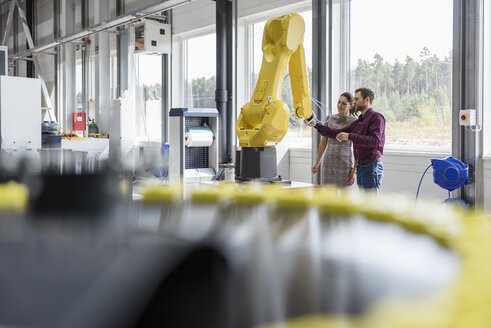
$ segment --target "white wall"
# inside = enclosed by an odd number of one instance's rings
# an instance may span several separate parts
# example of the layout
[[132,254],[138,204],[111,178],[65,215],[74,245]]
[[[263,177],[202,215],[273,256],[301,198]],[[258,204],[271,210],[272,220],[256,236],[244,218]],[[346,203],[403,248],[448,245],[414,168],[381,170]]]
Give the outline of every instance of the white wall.
[[[407,194],[413,197],[415,197],[420,179],[423,173],[430,163],[430,158],[443,158],[449,156],[449,154],[437,153],[408,153],[392,151],[384,151],[383,163],[384,165],[384,176],[381,191],[385,193],[390,193],[394,192]],[[290,159],[290,175],[288,178],[294,181],[310,183],[311,179],[310,166],[311,168],[311,153],[310,149],[302,148],[292,148],[289,153]],[[426,198],[434,198],[442,201],[448,197],[448,192],[436,185],[433,181],[433,171],[431,167],[427,172],[421,184],[419,197]],[[484,159],[484,204],[487,211],[491,210],[491,157]]]
[[290,165],[290,169],[289,171],[290,175],[288,178],[289,180],[310,183],[312,182],[311,173],[310,169],[312,165],[312,158],[311,149],[303,148],[291,148],[289,153]]
[[[450,155],[448,154],[407,153],[384,151],[383,163],[384,165],[384,179],[382,185],[382,192],[402,192],[415,196],[417,191],[418,185],[422,175],[425,170],[431,163],[430,158],[444,158]],[[448,198],[448,191],[444,190],[433,183],[433,169],[429,168],[422,182],[420,190],[420,197],[434,197],[442,200]]]

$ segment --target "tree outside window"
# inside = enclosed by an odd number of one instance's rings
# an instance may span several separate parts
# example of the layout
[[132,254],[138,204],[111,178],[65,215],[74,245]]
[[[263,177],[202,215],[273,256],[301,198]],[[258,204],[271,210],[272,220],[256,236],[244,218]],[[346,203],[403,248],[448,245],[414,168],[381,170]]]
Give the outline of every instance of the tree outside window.
[[196,108],[216,108],[215,96],[216,84],[216,34],[214,33],[193,38],[187,39],[187,50],[186,63],[187,67],[185,87],[185,102],[186,106]]
[[[451,63],[453,2],[449,0],[434,0],[430,1],[416,0],[409,2],[401,0],[352,0],[351,6],[351,85],[353,90],[360,87],[370,87],[375,93],[374,109],[383,113],[386,119],[386,144],[388,148],[407,150],[426,150],[451,151]],[[439,12],[436,23],[434,12]]]

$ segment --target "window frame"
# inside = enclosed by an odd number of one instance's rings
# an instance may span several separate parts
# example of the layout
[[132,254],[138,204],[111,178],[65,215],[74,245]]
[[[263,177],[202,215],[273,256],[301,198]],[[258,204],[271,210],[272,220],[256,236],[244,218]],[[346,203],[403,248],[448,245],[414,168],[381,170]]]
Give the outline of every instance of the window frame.
[[[143,118],[147,121],[147,110],[145,102],[143,98],[143,85],[138,77],[140,73],[140,65],[141,56],[156,56],[162,61],[163,54],[156,55],[152,54],[136,53],[133,57],[135,68],[134,74],[136,74],[135,81],[135,92],[139,93],[139,96],[136,96],[135,100],[136,102],[140,101],[142,104],[136,104],[135,111],[135,116],[136,122],[139,122],[135,126],[135,145],[141,145],[147,143],[154,144],[158,145],[163,143],[162,138],[162,133],[160,137],[152,138],[148,132],[148,125],[146,121],[144,126],[139,127],[139,124],[142,124],[140,115],[138,107],[142,106],[141,110],[143,111]],[[160,120],[161,132],[162,130],[162,124],[164,124],[164,120],[161,115]],[[138,128],[143,128],[143,133],[139,134]],[[160,78],[161,86],[164,81],[164,76]],[[161,98],[161,105],[160,107],[162,116],[162,102],[165,100]],[[160,67],[160,73],[162,73],[162,67]],[[144,129],[145,125],[147,126],[146,130]],[[141,94],[140,92],[141,87]]]
[[[452,154],[452,138],[449,150],[439,146],[432,147],[430,146],[425,146],[422,150],[419,146],[391,145],[385,144],[384,153],[389,154],[398,154],[402,153],[413,154],[441,154],[447,156]],[[348,89],[354,91],[354,85],[352,85],[350,77],[352,73],[351,63],[352,65],[351,46],[352,24],[351,14],[352,8],[352,1],[346,0],[340,0],[346,2],[347,7],[345,21],[346,19],[346,30],[348,43],[346,48],[348,52],[347,54],[346,71]],[[452,90],[450,90],[450,110],[453,111],[452,102]],[[452,129],[453,129],[453,123],[451,120],[450,124]],[[450,51],[452,51],[454,46],[452,41],[452,45]],[[454,32],[452,28],[452,38]],[[452,67],[449,69],[452,71]],[[451,132],[453,135],[453,130]]]
[[186,98],[187,94],[187,86],[188,66],[188,62],[189,58],[188,53],[188,43],[190,39],[192,39],[212,34],[216,34],[216,29],[214,25],[194,30],[176,35],[174,36],[178,38],[180,47],[181,54],[178,56],[180,57],[179,70],[181,78],[181,84],[182,86],[178,96],[179,96],[179,102],[181,106],[185,107],[187,102]]

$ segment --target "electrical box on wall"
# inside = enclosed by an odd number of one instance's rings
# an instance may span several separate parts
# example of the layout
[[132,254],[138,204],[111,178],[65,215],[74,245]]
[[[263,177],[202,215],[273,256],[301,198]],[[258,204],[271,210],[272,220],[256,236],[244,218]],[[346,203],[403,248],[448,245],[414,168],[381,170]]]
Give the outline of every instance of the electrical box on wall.
[[158,54],[170,54],[171,50],[171,24],[164,24],[157,21],[147,19],[143,21],[143,23],[135,26],[135,53]]
[[460,110],[459,113],[459,125],[464,126],[475,126],[476,124],[476,110],[474,109],[467,109],[465,110]]

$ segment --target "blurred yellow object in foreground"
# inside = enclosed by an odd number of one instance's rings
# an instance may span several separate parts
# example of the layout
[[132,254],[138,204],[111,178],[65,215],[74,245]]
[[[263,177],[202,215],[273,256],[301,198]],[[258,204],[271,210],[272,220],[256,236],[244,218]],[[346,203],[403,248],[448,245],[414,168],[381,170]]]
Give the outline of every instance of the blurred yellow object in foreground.
[[11,180],[10,182],[6,183],[0,184],[0,210],[22,210],[26,208],[28,202],[29,194],[28,188],[24,184],[20,184]]
[[460,261],[460,269],[454,285],[431,292],[419,298],[392,297],[371,305],[363,315],[355,317],[325,314],[322,313],[295,318],[271,325],[261,325],[260,328],[328,328],[332,327],[355,328],[458,328],[478,328],[491,327],[491,285],[488,281],[491,277],[491,238],[490,219],[486,217],[476,217],[471,214],[452,207],[435,209],[435,204],[419,202],[417,205],[401,196],[390,197],[382,195],[374,197],[370,195],[361,193],[354,197],[343,193],[339,194],[330,188],[325,188],[314,195],[314,202],[322,213],[334,213],[338,216],[348,219],[354,215],[361,215],[370,220],[396,224],[411,232],[427,235],[457,255]]
[[[491,327],[491,285],[488,281],[491,277],[491,222],[489,217],[475,215],[452,206],[440,206],[434,203],[421,201],[417,203],[405,196],[362,193],[341,191],[331,187],[314,190],[291,190],[259,184],[228,185],[221,188],[198,191],[191,196],[191,203],[205,202],[212,206],[249,207],[258,207],[254,214],[263,213],[262,217],[276,226],[272,235],[276,237],[279,232],[286,229],[278,221],[288,224],[286,215],[281,219],[274,213],[301,213],[295,219],[306,213],[304,217],[334,223],[361,220],[373,223],[378,227],[386,225],[399,227],[413,235],[428,236],[458,259],[458,264],[455,278],[448,283],[415,295],[399,294],[395,293],[368,304],[362,313],[355,316],[348,314],[314,313],[306,316],[286,319],[283,321],[259,326],[263,328],[316,328],[320,327],[367,328],[484,328]],[[144,201],[167,203],[176,195],[172,188],[151,189],[144,195]],[[238,218],[231,215],[225,215],[220,222],[232,222]],[[358,241],[346,238],[345,246]],[[328,229],[332,229],[336,226],[327,224]],[[232,211],[224,211],[220,213],[237,213]],[[305,290],[308,281],[301,286]],[[294,245],[293,249],[298,250],[299,245]],[[288,221],[296,224],[302,221]],[[287,258],[287,264],[293,259]],[[179,199],[178,203],[187,202]],[[297,294],[290,294],[294,299]],[[404,258],[403,252],[399,255]],[[387,266],[393,265],[390,261]]]

